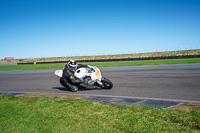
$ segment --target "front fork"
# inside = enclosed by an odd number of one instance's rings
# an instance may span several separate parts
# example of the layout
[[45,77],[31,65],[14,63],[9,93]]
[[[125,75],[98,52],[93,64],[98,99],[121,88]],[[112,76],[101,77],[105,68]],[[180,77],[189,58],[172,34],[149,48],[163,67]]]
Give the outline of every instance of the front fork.
[[102,76],[97,80],[97,84],[101,86],[102,87],[104,87],[103,83],[100,81],[104,80],[104,77]]

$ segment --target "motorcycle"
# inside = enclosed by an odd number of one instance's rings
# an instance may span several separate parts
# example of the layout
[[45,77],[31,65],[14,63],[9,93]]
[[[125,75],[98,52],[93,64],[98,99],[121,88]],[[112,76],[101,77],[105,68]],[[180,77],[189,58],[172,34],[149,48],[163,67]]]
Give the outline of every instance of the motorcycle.
[[[92,66],[90,66],[86,68],[80,68],[75,71],[74,76],[77,78],[81,79],[84,82],[80,83],[79,87],[87,88],[91,88],[93,89],[97,88],[110,89],[113,87],[113,83],[108,79],[102,76],[101,73],[100,69],[98,67]],[[60,77],[60,82],[65,88],[65,86],[63,82],[61,76],[62,78],[63,70],[56,70],[54,74]]]

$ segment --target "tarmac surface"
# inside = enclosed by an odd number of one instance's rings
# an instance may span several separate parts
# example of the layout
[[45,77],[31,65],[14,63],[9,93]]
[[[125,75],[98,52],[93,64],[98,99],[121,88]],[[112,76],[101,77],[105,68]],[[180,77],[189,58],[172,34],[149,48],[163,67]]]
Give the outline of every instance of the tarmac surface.
[[91,90],[87,89],[84,89],[74,93],[69,91],[69,89],[62,87],[59,82],[59,78],[52,73],[56,70],[37,70],[15,71],[0,71],[0,94],[5,95],[18,95],[28,93],[54,94],[73,95],[79,95],[84,96],[83,100],[89,100],[106,103],[121,104],[130,104],[143,105],[151,107],[160,107],[167,108],[179,104],[183,102],[190,103],[200,103],[200,63],[195,63],[191,64],[185,64],[163,65],[139,66],[113,67],[104,67],[100,68],[102,75],[109,79],[113,82],[114,86],[111,90],[95,89]]

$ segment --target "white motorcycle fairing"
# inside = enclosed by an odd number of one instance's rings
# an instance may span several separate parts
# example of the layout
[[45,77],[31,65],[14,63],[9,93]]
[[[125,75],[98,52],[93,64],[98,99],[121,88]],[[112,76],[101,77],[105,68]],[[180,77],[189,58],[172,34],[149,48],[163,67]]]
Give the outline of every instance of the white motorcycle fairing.
[[63,72],[62,68],[61,70],[57,70],[53,73],[59,77],[62,77]]
[[87,77],[87,82],[84,82],[79,85],[87,88],[95,88],[95,83],[97,83],[101,85],[102,85],[101,80],[102,78],[101,73],[99,69],[100,68],[90,66],[87,68],[80,68],[75,71],[74,76],[84,81]]
[[91,80],[96,80],[101,79],[102,75],[101,77],[101,73],[100,70],[96,67],[89,67],[87,68],[80,68],[75,71],[74,76],[80,79],[82,79],[86,77],[86,76],[91,77]]

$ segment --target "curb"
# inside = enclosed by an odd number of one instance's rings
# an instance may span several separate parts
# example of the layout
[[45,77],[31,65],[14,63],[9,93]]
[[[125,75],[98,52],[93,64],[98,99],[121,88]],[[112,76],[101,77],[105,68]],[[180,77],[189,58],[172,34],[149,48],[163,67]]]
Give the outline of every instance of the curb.
[[177,101],[171,100],[173,101],[165,100],[151,99],[143,98],[145,99],[139,98],[133,98],[127,97],[129,98],[113,96],[99,96],[81,95],[73,95],[55,94],[48,94],[30,93],[0,93],[0,95],[7,96],[19,96],[38,97],[51,97],[63,99],[81,99],[87,101],[91,101],[100,102],[105,104],[109,104],[126,105],[134,105],[145,106],[153,108],[157,108],[172,109],[176,109],[189,111],[196,110],[200,111],[200,104],[198,103],[185,102]]
[[106,103],[108,103],[122,105],[130,105],[134,104],[135,105],[139,105],[146,106],[154,108],[166,108],[177,105],[181,102],[170,101],[156,100],[146,99],[130,98],[113,97],[109,97],[95,96],[88,96],[84,98],[83,99],[83,100],[99,102]]

